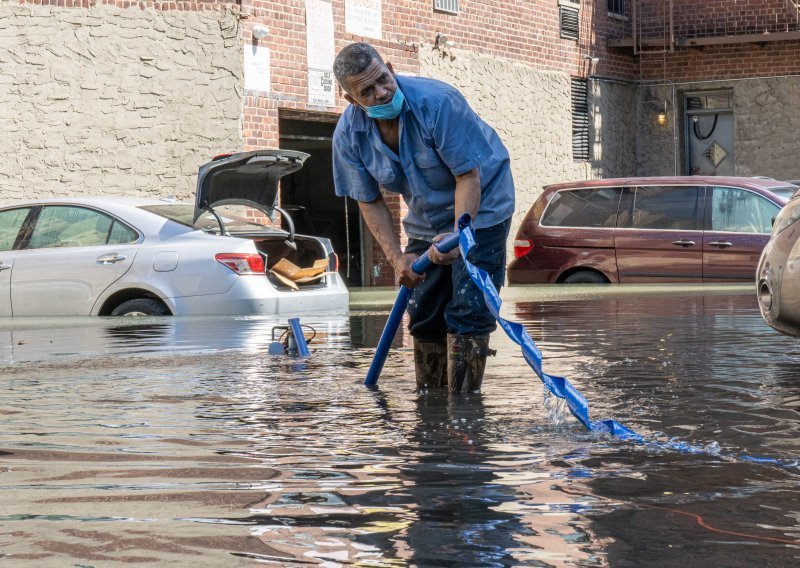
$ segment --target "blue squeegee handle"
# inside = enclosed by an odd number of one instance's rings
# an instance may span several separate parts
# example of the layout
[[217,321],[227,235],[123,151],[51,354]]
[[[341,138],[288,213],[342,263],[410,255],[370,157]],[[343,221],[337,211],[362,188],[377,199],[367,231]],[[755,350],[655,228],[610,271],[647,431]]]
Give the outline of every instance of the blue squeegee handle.
[[[366,378],[364,382],[365,385],[372,385],[376,384],[382,369],[397,330],[399,326],[413,289],[401,286],[398,296],[387,320]],[[433,245],[441,252],[448,253],[459,245],[459,233],[453,233]],[[412,264],[412,271],[422,275],[432,264],[428,250]]]

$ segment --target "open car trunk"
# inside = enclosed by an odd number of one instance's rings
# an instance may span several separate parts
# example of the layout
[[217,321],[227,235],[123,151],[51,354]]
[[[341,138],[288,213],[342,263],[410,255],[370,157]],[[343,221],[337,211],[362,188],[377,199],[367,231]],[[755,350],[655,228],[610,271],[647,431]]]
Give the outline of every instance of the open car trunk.
[[[300,235],[295,235],[294,240],[295,248],[286,243],[286,235],[235,235],[241,238],[247,238],[253,241],[258,251],[264,256],[268,277],[273,285],[278,289],[294,289],[288,282],[275,274],[275,267],[282,261],[286,261],[301,269],[307,269],[313,267],[318,261],[325,260],[325,267],[320,277],[305,281],[293,281],[297,287],[303,289],[321,288],[327,285],[327,275],[335,269],[335,260],[333,254],[329,255],[321,243],[316,239]],[[286,266],[285,262],[280,266]]]
[[[258,251],[265,257],[268,277],[276,288],[296,290],[327,286],[326,276],[336,269],[336,261],[319,239],[294,233],[294,225],[288,213],[277,206],[279,183],[281,178],[302,168],[309,154],[287,150],[259,150],[219,156],[199,169],[193,225],[201,218],[211,216],[220,233],[253,240]],[[257,222],[260,213],[263,219],[272,218],[276,211],[283,215],[289,227],[288,234],[279,233],[273,234],[237,229],[237,223],[241,226]],[[257,212],[244,212],[237,215],[227,214],[224,210],[231,207],[244,207]]]

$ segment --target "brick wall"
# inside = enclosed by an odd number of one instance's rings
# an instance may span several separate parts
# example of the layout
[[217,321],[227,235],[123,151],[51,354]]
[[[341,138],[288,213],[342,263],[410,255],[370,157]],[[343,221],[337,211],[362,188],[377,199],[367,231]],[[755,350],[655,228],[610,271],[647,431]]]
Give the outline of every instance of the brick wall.
[[[637,16],[641,41],[655,40],[655,44],[640,45],[641,52],[635,65],[638,69],[638,78],[646,80],[666,78],[676,82],[778,76],[800,73],[800,15],[797,10],[788,8],[787,0],[715,0],[703,2],[688,0],[673,0],[673,35],[677,45],[673,51],[669,51],[669,3],[662,0],[639,0]],[[678,45],[683,41],[695,38],[715,38],[722,42],[727,38],[731,42],[693,47]],[[759,36],[766,39],[785,32],[795,32],[794,39],[758,42]],[[745,35],[754,36],[752,42],[740,43]],[[631,29],[627,29],[624,37],[631,36]]]
[[[674,33],[675,37],[690,37],[744,34],[798,30],[797,11],[788,9],[786,0],[715,0],[707,1],[685,0],[672,0]],[[662,0],[639,0],[640,33],[644,37],[661,37],[668,24],[669,2]]]

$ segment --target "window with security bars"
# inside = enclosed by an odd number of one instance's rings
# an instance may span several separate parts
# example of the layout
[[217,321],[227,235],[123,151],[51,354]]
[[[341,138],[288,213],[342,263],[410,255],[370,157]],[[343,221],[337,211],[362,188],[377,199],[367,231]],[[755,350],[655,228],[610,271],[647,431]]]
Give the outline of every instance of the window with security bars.
[[579,38],[579,9],[575,7],[564,5],[560,5],[560,38],[576,40]]
[[458,14],[459,11],[458,0],[434,0],[434,10],[440,12],[444,12],[452,14]]
[[620,15],[620,16],[624,15],[624,0],[608,0],[608,12],[611,14]]
[[573,160],[578,161],[584,161],[589,160],[589,118],[588,95],[588,82],[584,79],[572,78],[571,83],[572,123],[572,138]]

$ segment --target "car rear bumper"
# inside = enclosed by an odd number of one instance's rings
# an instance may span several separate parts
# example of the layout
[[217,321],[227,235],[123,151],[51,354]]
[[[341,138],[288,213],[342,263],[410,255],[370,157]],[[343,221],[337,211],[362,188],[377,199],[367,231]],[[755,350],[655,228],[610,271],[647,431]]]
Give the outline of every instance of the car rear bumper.
[[264,278],[256,276],[243,276],[226,292],[222,294],[165,298],[174,315],[287,315],[314,312],[324,312],[339,313],[348,311],[349,293],[338,275],[331,275],[326,278],[330,281],[327,286],[310,290],[288,291],[277,290]]

